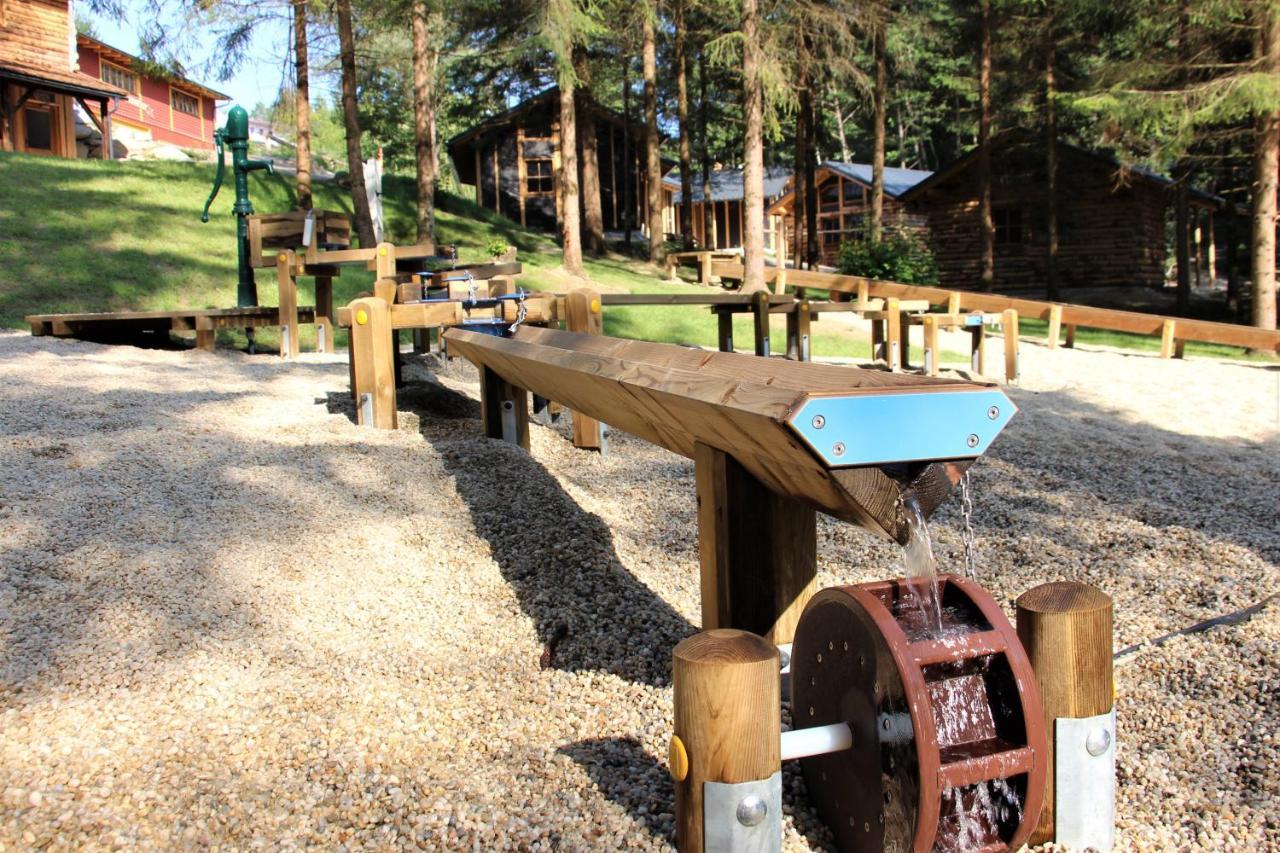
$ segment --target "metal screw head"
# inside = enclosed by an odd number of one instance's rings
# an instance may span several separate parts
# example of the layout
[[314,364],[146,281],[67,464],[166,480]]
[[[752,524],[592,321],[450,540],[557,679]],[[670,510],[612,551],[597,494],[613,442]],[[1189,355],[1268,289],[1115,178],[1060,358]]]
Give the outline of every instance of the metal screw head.
[[969,448],[976,448],[979,443],[979,437],[975,434],[970,434],[967,439],[966,443]]
[[992,406],[987,410],[987,415],[989,419],[994,420],[999,417],[1000,411],[997,406]]
[[845,454],[846,448],[845,444],[842,442],[836,442],[833,447],[833,454],[836,456],[841,456]]
[[767,803],[760,797],[755,795],[748,795],[738,804],[736,815],[738,822],[744,826],[751,827],[756,826],[763,822],[767,815],[768,809]]
[[1089,733],[1085,745],[1087,752],[1092,756],[1096,757],[1105,753],[1110,746],[1111,742],[1111,734],[1109,730],[1103,727],[1098,727]]
[[814,429],[822,429],[825,425],[825,417],[819,414],[814,416],[811,423]]

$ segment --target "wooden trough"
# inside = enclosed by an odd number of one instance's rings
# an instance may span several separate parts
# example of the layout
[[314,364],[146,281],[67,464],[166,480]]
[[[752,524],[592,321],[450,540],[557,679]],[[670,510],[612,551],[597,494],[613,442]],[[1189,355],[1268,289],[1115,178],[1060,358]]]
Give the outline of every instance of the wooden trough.
[[696,461],[704,628],[729,627],[752,631],[777,642],[789,642],[801,610],[814,590],[816,570],[816,509],[901,542],[909,532],[903,498],[914,497],[927,516],[938,506],[1015,411],[1001,391],[985,384],[788,361],[543,329],[521,328],[510,338],[496,338],[454,328],[444,334],[450,353],[466,357],[480,368],[486,433],[529,447],[526,413],[531,392]]

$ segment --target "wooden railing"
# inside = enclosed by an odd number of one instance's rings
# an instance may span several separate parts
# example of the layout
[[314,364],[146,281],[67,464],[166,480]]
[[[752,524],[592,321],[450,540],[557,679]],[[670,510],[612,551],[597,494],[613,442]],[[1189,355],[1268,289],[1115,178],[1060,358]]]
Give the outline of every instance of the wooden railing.
[[[804,270],[786,269],[785,284],[812,290],[884,297],[927,300],[933,305],[947,306],[949,311],[1001,312],[1007,309],[1015,309],[1020,317],[1048,321],[1048,346],[1056,348],[1062,327],[1066,327],[1068,346],[1073,342],[1076,326],[1148,336],[1161,336],[1161,357],[1181,354],[1182,343],[1188,341],[1218,344],[1260,351],[1280,353],[1280,332],[1233,324],[1003,296],[991,293],[955,290]],[[719,262],[713,264],[713,273],[723,279],[741,280],[744,273],[742,264]],[[766,281],[776,280],[778,268],[766,267]]]

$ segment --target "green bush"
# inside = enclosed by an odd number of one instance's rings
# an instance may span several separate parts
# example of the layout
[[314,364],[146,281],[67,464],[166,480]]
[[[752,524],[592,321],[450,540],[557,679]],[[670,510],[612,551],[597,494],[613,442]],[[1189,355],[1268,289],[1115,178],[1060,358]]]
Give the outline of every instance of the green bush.
[[838,254],[839,273],[914,284],[937,284],[938,272],[933,256],[922,240],[900,230],[886,231],[879,243],[864,239],[842,242]]

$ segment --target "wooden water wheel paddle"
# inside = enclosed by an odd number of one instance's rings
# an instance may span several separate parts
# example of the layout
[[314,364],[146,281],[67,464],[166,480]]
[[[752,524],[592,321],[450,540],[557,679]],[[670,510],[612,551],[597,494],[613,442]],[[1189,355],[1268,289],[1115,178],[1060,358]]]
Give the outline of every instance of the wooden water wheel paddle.
[[1028,660],[1015,631],[991,596],[973,582],[944,574],[939,580],[943,630],[927,630],[919,601],[906,581],[887,581],[823,590],[807,605],[796,631],[791,660],[793,726],[799,728],[847,722],[853,734],[851,749],[801,759],[810,798],[843,851],[960,851],[1017,849],[1033,830],[1042,805],[1047,772],[1046,737],[1038,689]]

